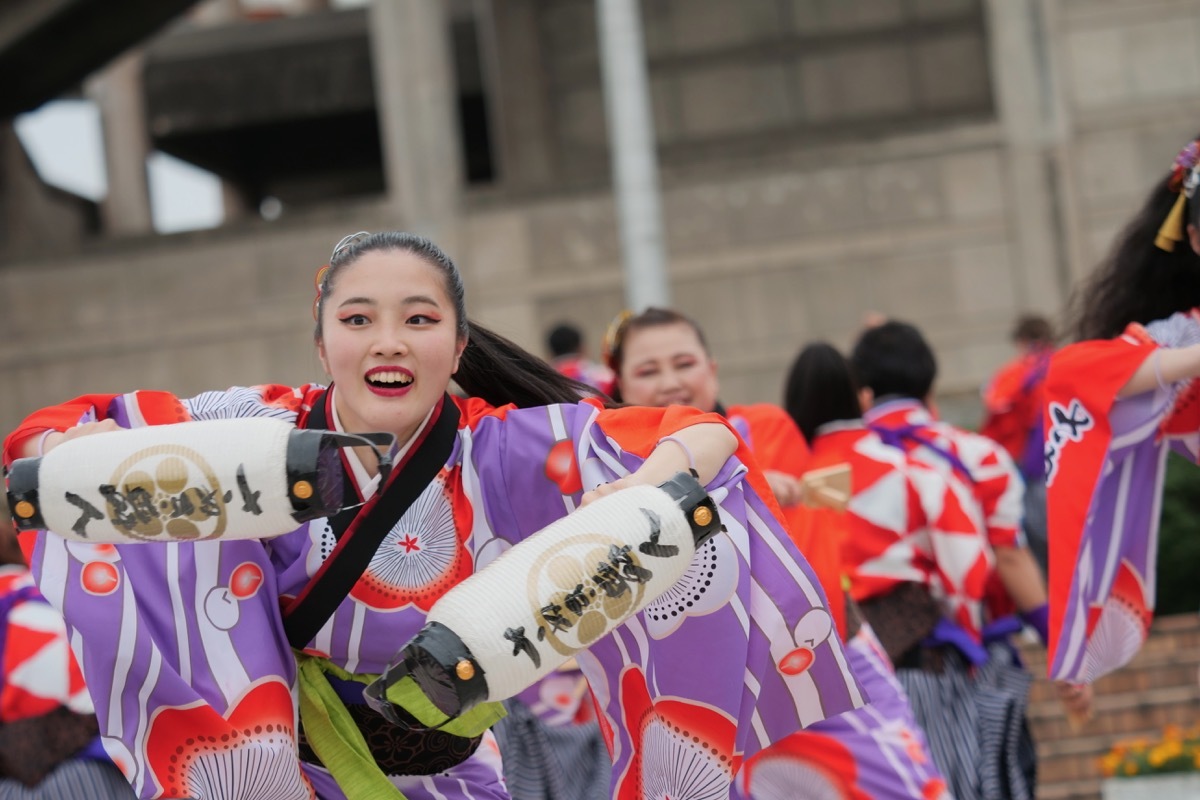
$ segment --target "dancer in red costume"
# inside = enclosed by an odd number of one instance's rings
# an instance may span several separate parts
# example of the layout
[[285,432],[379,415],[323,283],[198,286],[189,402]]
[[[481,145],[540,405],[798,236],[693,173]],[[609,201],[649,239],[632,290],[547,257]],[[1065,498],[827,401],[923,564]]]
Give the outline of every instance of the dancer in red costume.
[[1088,682],[1127,663],[1144,642],[1153,613],[1159,514],[1167,451],[1172,450],[1195,462],[1200,454],[1200,309],[1200,204],[1195,197],[1200,181],[1200,142],[1188,142],[1078,296],[1074,335],[1082,341],[1061,350],[1052,360],[1047,380],[1045,456],[1050,529],[1051,673],[1057,678]]
[[[966,593],[983,601],[949,610],[929,636],[896,662],[898,673],[930,738],[934,754],[960,800],[975,798],[1032,798],[1036,780],[1036,758],[1024,719],[1030,676],[1022,668],[1007,639],[1027,623],[1046,641],[1048,610],[1043,576],[1021,535],[1022,482],[1008,453],[994,441],[939,421],[930,408],[938,362],[927,341],[914,325],[892,320],[863,332],[854,348],[850,364],[862,390],[863,420],[882,440],[938,472],[945,480],[938,525],[944,552],[958,562],[957,573],[967,576]],[[1087,708],[1086,690],[1061,685],[1064,701],[1079,693],[1080,712]]]
[[1045,401],[1044,381],[1054,349],[1054,333],[1049,321],[1037,315],[1023,315],[1013,328],[1012,339],[1018,354],[996,372],[982,393],[985,413],[980,432],[1003,446],[1013,459],[1025,483],[1022,526],[1028,543],[1044,572],[1047,567],[1045,472],[1043,453],[1044,430],[1042,420]]

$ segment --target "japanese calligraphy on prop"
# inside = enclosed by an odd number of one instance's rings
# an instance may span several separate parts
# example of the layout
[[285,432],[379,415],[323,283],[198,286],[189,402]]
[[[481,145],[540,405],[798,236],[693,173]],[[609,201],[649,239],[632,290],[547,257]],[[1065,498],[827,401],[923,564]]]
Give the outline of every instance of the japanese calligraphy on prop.
[[384,695],[387,687],[410,674],[438,708],[452,717],[482,702],[506,699],[523,690],[629,618],[677,582],[690,564],[697,548],[721,529],[715,505],[694,477],[682,472],[660,487],[633,486],[598,500],[533,535],[442,596],[429,611],[427,625],[402,651],[393,666],[367,690],[368,701],[386,715],[392,714]]
[[264,418],[179,423],[96,434],[63,442],[44,457],[16,460],[9,474],[9,502],[19,529],[45,528],[70,539],[94,543],[196,541],[217,538],[261,538],[294,530],[298,522],[326,515],[340,506],[342,479],[336,448],[346,436],[320,431],[299,430],[284,421]]

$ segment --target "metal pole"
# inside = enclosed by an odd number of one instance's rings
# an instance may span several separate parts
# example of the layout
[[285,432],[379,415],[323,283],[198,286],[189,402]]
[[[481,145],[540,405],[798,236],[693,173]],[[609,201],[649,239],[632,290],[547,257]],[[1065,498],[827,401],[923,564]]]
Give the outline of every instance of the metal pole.
[[596,0],[601,61],[614,188],[622,250],[627,307],[636,312],[651,306],[670,306],[670,289],[667,275],[654,136],[638,0]]
[[374,0],[369,7],[368,21],[376,100],[381,129],[384,170],[393,224],[431,238],[453,256],[457,256],[463,186],[460,140],[456,116],[454,71],[450,37],[449,4],[436,0]]

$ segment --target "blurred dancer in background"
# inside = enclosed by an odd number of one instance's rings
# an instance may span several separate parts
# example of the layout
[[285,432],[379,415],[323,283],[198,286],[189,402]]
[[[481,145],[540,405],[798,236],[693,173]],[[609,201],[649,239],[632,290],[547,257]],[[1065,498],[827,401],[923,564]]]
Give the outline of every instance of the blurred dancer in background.
[[[1021,534],[1022,481],[1008,453],[994,441],[939,421],[928,411],[938,367],[933,352],[917,327],[893,320],[862,332],[854,348],[850,364],[859,383],[865,423],[884,441],[938,472],[945,482],[931,502],[941,507],[936,527],[944,555],[938,562],[956,561],[945,596],[961,595],[963,602],[940,619],[930,635],[897,661],[898,674],[928,735],[936,761],[947,774],[958,800],[1005,798],[1032,800],[1035,794],[1036,755],[1025,717],[1031,676],[1022,668],[1008,637],[1027,623],[1046,641],[1048,608],[1043,577]],[[1086,689],[1060,683],[1059,694],[1072,713],[1085,714],[1091,702]]]
[[593,361],[588,358],[583,334],[576,325],[569,323],[560,323],[553,327],[547,335],[547,347],[551,356],[551,364],[562,374],[571,379],[592,387],[604,394],[611,394],[614,377],[610,369],[601,363]]
[[1011,337],[1018,354],[998,370],[983,391],[984,419],[979,432],[1004,446],[1016,465],[1024,481],[1023,514],[1022,526],[1029,545],[1043,571],[1047,571],[1045,476],[1043,441],[1044,381],[1054,347],[1053,328],[1047,319],[1037,315],[1024,315],[1018,319]]
[[19,548],[5,501],[0,495],[0,800],[60,800],[64,798],[86,798],[100,800],[133,800],[134,795],[127,781],[102,749],[94,709],[79,668],[68,645],[67,628],[60,615],[39,594]]

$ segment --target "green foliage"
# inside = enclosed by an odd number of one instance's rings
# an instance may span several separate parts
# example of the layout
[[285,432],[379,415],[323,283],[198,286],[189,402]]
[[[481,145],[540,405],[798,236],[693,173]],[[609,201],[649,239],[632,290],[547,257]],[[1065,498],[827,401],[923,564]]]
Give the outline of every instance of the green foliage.
[[1157,614],[1196,613],[1200,608],[1200,582],[1196,579],[1200,571],[1200,467],[1173,453],[1169,457],[1163,497],[1158,560]]

